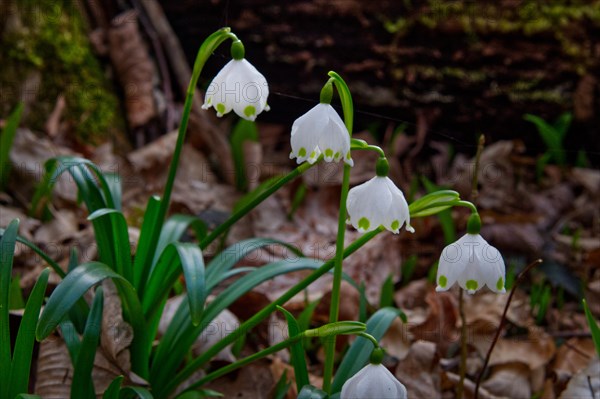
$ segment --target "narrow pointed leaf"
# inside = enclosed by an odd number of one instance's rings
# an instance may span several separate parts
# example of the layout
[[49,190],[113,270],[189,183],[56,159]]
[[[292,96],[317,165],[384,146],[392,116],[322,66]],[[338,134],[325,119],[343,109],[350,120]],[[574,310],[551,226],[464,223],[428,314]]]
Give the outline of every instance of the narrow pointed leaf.
[[11,353],[9,315],[9,290],[11,278],[13,260],[18,228],[19,228],[19,220],[15,218],[9,225],[3,233],[0,243],[0,384],[0,396],[5,397],[10,381]]
[[[357,372],[368,362],[374,345],[364,337],[357,337],[345,355],[336,373],[332,386],[331,392],[337,392],[341,390],[343,383]],[[366,324],[367,327],[366,332],[379,341],[391,325],[394,319],[403,313],[398,309],[388,307],[380,309],[370,317]]]
[[50,271],[47,267],[42,272],[38,278],[28,299],[17,335],[12,362],[10,382],[10,390],[9,397],[13,397],[22,392],[27,392],[29,384],[30,369],[35,339],[35,328],[44,298]]
[[[299,393],[302,387],[309,384],[309,379],[304,349],[302,344],[302,340],[299,340],[290,346],[291,362],[293,366],[297,389]],[[297,321],[291,313],[283,308],[278,306],[278,309],[283,313],[287,320],[289,337],[294,337],[298,335],[302,332]]]
[[202,252],[198,246],[194,244],[176,242],[171,244],[164,250],[149,279],[145,290],[142,304],[144,313],[148,319],[157,311],[159,303],[167,297],[170,290],[182,271],[186,281],[188,299],[193,323],[199,323],[203,309],[206,296],[205,275],[205,269]]
[[91,398],[95,396],[95,392],[92,377],[92,371],[96,352],[100,339],[102,322],[103,300],[104,297],[102,287],[100,287],[96,290],[95,295],[85,328],[78,356],[74,365],[74,370],[73,379],[71,387],[71,399],[87,398]]

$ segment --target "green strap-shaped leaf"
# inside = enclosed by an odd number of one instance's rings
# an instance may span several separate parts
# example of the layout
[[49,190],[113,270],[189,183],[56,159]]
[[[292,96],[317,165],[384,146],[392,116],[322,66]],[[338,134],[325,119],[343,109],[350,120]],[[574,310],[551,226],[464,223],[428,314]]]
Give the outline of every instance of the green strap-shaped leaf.
[[[209,304],[204,311],[201,321],[197,326],[193,326],[189,315],[182,314],[188,311],[186,306],[181,305],[173,320],[170,324],[157,349],[151,371],[151,383],[155,386],[164,386],[171,380],[175,372],[191,346],[204,329],[208,327],[213,319],[221,312],[244,294],[263,282],[280,275],[304,269],[315,269],[322,265],[321,261],[301,257],[294,262],[286,261],[275,262],[261,267],[250,273],[240,278],[223,290],[214,301]],[[175,318],[182,323],[174,323]],[[183,313],[178,315],[179,311]]]
[[213,286],[222,280],[225,273],[241,260],[253,252],[270,245],[278,245],[290,250],[289,254],[291,258],[288,258],[286,252],[286,259],[293,260],[303,257],[302,252],[295,247],[282,241],[268,238],[253,238],[240,241],[232,245],[221,252],[207,265],[206,279],[209,286]]
[[95,295],[85,328],[79,352],[74,365],[74,369],[73,380],[71,386],[71,399],[88,398],[96,397],[92,377],[92,372],[96,351],[100,338],[102,323],[103,299],[104,298],[102,287],[99,287],[96,291]]
[[[368,362],[374,345],[364,337],[358,337],[350,347],[340,365],[336,373],[332,386],[332,392],[337,392],[341,390],[343,383],[357,372]],[[391,325],[394,319],[403,313],[398,309],[388,307],[380,309],[370,317],[366,324],[367,326],[366,332],[379,341]]]
[[19,224],[19,219],[14,219],[9,225],[3,233],[0,243],[0,383],[0,396],[5,398],[10,384],[11,353],[9,315],[9,291],[15,246]]
[[160,232],[160,227],[163,223],[159,219],[159,213],[161,201],[158,197],[154,196],[149,199],[144,215],[144,218],[141,229],[134,261],[133,269],[134,275],[134,285],[140,294],[142,295],[145,284],[150,272],[152,261],[155,255]]
[[48,336],[65,316],[74,303],[78,301],[88,289],[107,278],[111,278],[117,287],[122,304],[125,318],[131,325],[134,331],[134,339],[130,347],[132,364],[132,370],[145,379],[148,373],[149,354],[148,350],[150,338],[147,334],[142,308],[135,291],[129,282],[106,265],[99,262],[89,262],[79,266],[65,277],[63,281],[59,284],[50,297],[40,317],[36,331],[36,338],[40,341]]
[[206,296],[205,275],[205,269],[202,252],[196,244],[176,242],[167,246],[151,274],[143,296],[142,306],[147,319],[152,318],[154,313],[158,310],[158,304],[166,298],[172,286],[180,274],[182,269],[186,281],[188,301],[191,312],[192,323],[199,324]]
[[119,395],[121,387],[122,382],[125,376],[121,375],[115,378],[108,387],[105,391],[102,398],[105,399],[119,399]]
[[113,253],[112,257],[115,262],[114,268],[116,272],[133,284],[133,270],[131,256],[131,249],[126,221],[124,215],[119,211],[114,209],[104,208],[96,211],[87,217],[89,221],[106,220],[111,228],[111,249]]
[[132,394],[135,397],[142,399],[153,399],[152,393],[145,388],[141,387],[128,386],[121,388],[120,397],[118,398],[122,399],[131,398]]
[[40,310],[44,299],[45,291],[47,286],[50,270],[46,267],[39,276],[28,299],[18,332],[15,344],[11,368],[9,396],[11,398],[22,392],[27,392],[29,383],[30,369],[35,338],[35,327],[37,323]]
[[[81,341],[79,337],[76,329],[72,321],[68,319],[62,321],[59,325],[61,330],[61,334],[66,345],[71,359],[72,364],[75,364],[81,347]],[[85,331],[85,323],[83,328],[81,332]],[[87,322],[88,319],[86,318],[85,322]]]
[[599,358],[600,356],[600,328],[598,324],[590,310],[585,299],[582,300],[585,314],[589,325],[592,336],[593,341]]
[[[290,346],[291,358],[291,362],[294,368],[297,391],[300,392],[303,387],[309,384],[309,379],[304,349],[302,343],[303,340],[299,340]],[[289,337],[294,337],[298,335],[302,332],[297,321],[291,313],[282,307],[277,308],[285,315],[288,325]]]
[[[118,200],[120,197],[120,189],[115,189],[115,193],[111,192],[111,187],[115,184],[110,184],[106,176],[95,163],[89,160],[84,158],[72,156],[60,156],[55,158],[58,162],[62,164],[63,168],[71,168],[73,165],[79,167],[87,182],[92,183],[93,187],[100,188],[100,193],[106,206],[101,206],[121,210],[121,205]],[[100,208],[87,208],[90,213]],[[99,186],[95,181],[94,177],[98,178]],[[89,171],[90,169],[95,174],[93,176]],[[62,170],[59,174],[64,172]],[[56,181],[57,175],[54,181]],[[109,177],[113,179],[115,177]]]
[[201,240],[206,235],[207,229],[206,224],[200,219],[192,215],[176,214],[170,217],[164,224],[160,232],[160,235],[154,256],[152,267],[156,264],[160,255],[169,244],[179,241],[190,226],[194,231],[197,239]]
[[121,210],[122,198],[122,191],[121,176],[116,173],[104,173],[104,177],[109,191],[112,198],[112,202],[116,210]]
[[74,304],[86,291],[106,278],[124,279],[106,265],[99,262],[89,262],[79,266],[65,277],[65,278],[56,288],[51,295],[40,317],[36,332],[36,337],[40,341],[48,337],[60,322],[68,311]]
[[[36,254],[42,258],[53,270],[56,273],[62,278],[66,275],[62,269],[57,263],[38,247],[33,243],[26,239],[21,236],[17,235],[16,241],[27,246],[29,248]],[[0,228],[0,238],[4,235],[6,231],[4,228]]]

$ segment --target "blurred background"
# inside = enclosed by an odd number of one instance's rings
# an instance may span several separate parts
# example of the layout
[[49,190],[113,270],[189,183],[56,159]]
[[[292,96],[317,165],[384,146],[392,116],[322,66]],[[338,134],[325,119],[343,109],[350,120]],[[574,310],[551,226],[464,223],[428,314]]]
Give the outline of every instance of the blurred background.
[[[104,171],[118,173],[123,187],[124,212],[135,238],[149,194],[162,193],[193,62],[203,40],[217,29],[229,25],[246,46],[246,58],[268,79],[271,111],[260,114],[255,125],[240,121],[233,113],[219,119],[212,111],[202,110],[203,90],[230,58],[228,45],[221,46],[209,60],[200,78],[172,200],[171,212],[197,215],[211,227],[224,221],[249,191],[297,166],[289,157],[292,122],[317,103],[329,70],[337,71],[349,85],[355,102],[354,136],[384,147],[390,161],[390,175],[410,201],[438,188],[451,188],[478,205],[483,222],[482,236],[503,253],[507,268],[507,289],[511,288],[519,272],[534,259],[544,259],[519,289],[502,344],[502,356],[484,388],[495,394],[518,398],[557,397],[593,357],[593,347],[580,304],[585,295],[593,313],[600,316],[600,0],[303,0],[4,0],[0,2],[0,128],[5,128],[22,102],[22,116],[11,148],[0,148],[0,227],[19,217],[22,221],[20,234],[53,253],[53,257],[66,267],[70,248],[77,245],[86,261],[95,258],[93,233],[71,181],[54,191],[52,216],[30,212],[31,201],[48,157],[67,154],[90,158]],[[442,248],[464,234],[468,213],[448,210],[436,217],[414,220],[415,234],[380,235],[343,264],[346,273],[365,284],[366,296],[372,306],[395,305],[407,313],[412,324],[399,326],[387,343],[396,373],[407,385],[412,397],[441,397],[457,367],[457,305],[454,295],[434,293],[435,267]],[[229,231],[225,245],[250,237],[273,237],[295,244],[308,256],[326,259],[333,255],[339,205],[339,164],[319,165],[269,199]],[[469,328],[487,343],[503,310],[504,299],[485,293],[468,302]],[[298,280],[294,277],[270,282],[234,304],[230,309],[241,321]],[[250,372],[245,389],[226,381],[217,388],[231,397],[236,389],[264,398],[281,375],[281,366],[262,373]],[[28,293],[44,265],[30,253],[19,252],[14,265],[24,292]],[[374,176],[374,155],[355,151],[351,185],[360,183]],[[311,326],[327,321],[330,280],[310,286],[319,302]],[[341,317],[354,320],[358,313],[358,297],[350,290]],[[247,345],[269,345],[264,326]],[[473,166],[481,135],[485,140],[478,171]],[[323,360],[316,347],[309,355],[313,367]],[[288,305],[298,313],[307,306],[304,298]],[[474,370],[480,367],[483,350],[471,355]],[[347,230],[347,241],[358,238],[357,231]],[[208,259],[215,252],[211,247],[204,254]],[[331,103],[341,112],[336,95]],[[264,386],[253,380],[259,374]]]
[[[162,127],[146,126],[149,120],[164,125],[173,102],[182,101],[177,68],[170,43],[178,40],[190,65],[203,38],[222,26],[230,26],[245,42],[248,59],[266,76],[270,84],[272,112],[262,116],[261,121],[288,124],[314,104],[329,69],[337,71],[347,80],[355,98],[357,130],[366,129],[381,140],[390,125],[412,134],[425,129],[428,138],[450,142],[457,151],[473,153],[476,136],[484,132],[490,140],[509,139],[522,140],[528,155],[542,155],[547,149],[534,124],[523,119],[527,112],[553,123],[565,111],[574,117],[563,147],[570,162],[599,164],[600,140],[596,140],[599,125],[600,27],[600,2],[592,0],[414,1],[319,0],[274,2],[259,0],[165,1],[65,0],[57,1],[3,1],[1,108],[6,115],[17,95],[36,105],[28,117],[40,128],[52,109],[58,96],[67,92],[65,110],[76,134],[84,138],[104,135],[124,118],[114,110],[118,97],[129,90],[129,99],[155,93],[153,98],[139,99],[155,111],[139,116],[125,115],[129,131],[144,127],[143,139],[138,137],[138,145],[161,133]],[[217,57],[209,62],[202,81],[204,86],[229,57],[228,48],[221,48]],[[147,80],[137,83],[134,75],[145,68]],[[160,23],[170,23],[172,35],[166,35]],[[112,76],[106,74],[106,65],[113,65]]]

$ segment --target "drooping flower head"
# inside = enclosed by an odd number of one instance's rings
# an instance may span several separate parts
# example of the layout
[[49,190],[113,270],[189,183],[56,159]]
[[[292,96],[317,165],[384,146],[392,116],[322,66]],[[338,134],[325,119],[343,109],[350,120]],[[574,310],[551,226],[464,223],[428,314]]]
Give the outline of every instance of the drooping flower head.
[[401,227],[406,223],[406,230],[414,233],[414,229],[410,225],[410,217],[408,205],[401,190],[387,176],[388,171],[387,160],[383,157],[378,161],[377,176],[366,182],[349,190],[347,201],[348,222],[360,232],[362,233],[370,231],[382,226],[393,233],[398,234]]
[[375,349],[371,359],[371,363],[366,366],[345,382],[342,388],[340,398],[343,399],[407,399],[407,391],[403,384],[384,366],[381,364],[381,360],[373,360],[379,356],[374,352],[382,349]]
[[338,161],[342,159],[352,167],[353,163],[350,153],[350,135],[344,123],[334,108],[330,105],[332,88],[329,82],[323,89],[321,96],[321,102],[293,122],[291,134],[291,144],[292,150],[290,154],[291,159],[296,158],[298,164],[307,161],[312,164],[323,154],[325,162]]
[[479,214],[473,213],[469,220],[468,232],[456,242],[447,246],[442,252],[438,266],[436,291],[446,291],[457,283],[470,294],[474,293],[485,285],[491,290],[497,293],[505,293],[505,264],[499,251],[487,243],[479,233],[480,225]]
[[262,111],[268,111],[267,99],[269,94],[268,84],[264,76],[244,58],[244,50],[241,41],[236,41],[231,45],[232,60],[223,67],[210,84],[206,92],[203,110],[212,107],[217,111],[217,116],[221,117],[232,110],[239,116],[247,120],[254,121]]

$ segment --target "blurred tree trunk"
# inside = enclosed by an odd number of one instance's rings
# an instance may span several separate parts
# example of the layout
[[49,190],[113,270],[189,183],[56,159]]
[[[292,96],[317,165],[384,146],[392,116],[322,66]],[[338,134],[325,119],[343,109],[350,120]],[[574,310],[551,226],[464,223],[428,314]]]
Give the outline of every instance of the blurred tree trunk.
[[[245,43],[249,60],[267,76],[273,92],[270,101],[273,111],[263,118],[289,123],[312,104],[284,96],[289,95],[315,100],[329,70],[337,70],[349,82],[358,109],[387,116],[394,120],[414,121],[416,111],[422,109],[438,117],[431,126],[430,137],[448,140],[468,151],[474,151],[476,135],[483,131],[496,139],[521,137],[536,154],[545,150],[532,124],[523,121],[523,113],[533,113],[552,121],[562,112],[573,112],[576,122],[567,139],[571,160],[578,149],[585,148],[592,155],[600,150],[600,142],[594,139],[600,120],[599,84],[600,80],[600,0],[541,0],[465,1],[435,0],[423,1],[319,0],[272,2],[265,0],[161,1],[162,4],[191,61],[204,37],[221,26],[230,25]],[[357,114],[357,127],[388,122],[384,119]],[[211,61],[214,72],[224,61]]]

